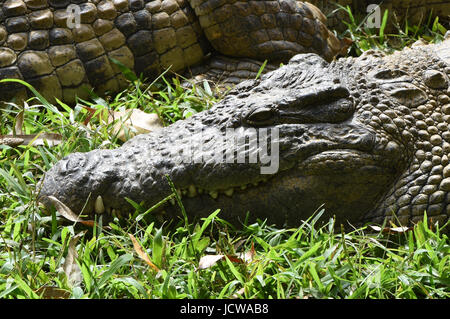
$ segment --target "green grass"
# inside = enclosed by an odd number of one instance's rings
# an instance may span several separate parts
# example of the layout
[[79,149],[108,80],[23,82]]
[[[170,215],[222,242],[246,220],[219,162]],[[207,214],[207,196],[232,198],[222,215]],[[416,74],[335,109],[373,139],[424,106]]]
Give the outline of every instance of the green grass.
[[[142,221],[126,226],[113,222],[108,229],[96,228],[88,230],[74,247],[78,255],[76,265],[80,270],[80,280],[71,283],[72,278],[64,272],[65,260],[69,254],[69,242],[83,227],[60,222],[52,231],[52,219],[36,215],[11,215],[2,226],[0,265],[0,298],[39,298],[44,288],[58,295],[76,298],[324,298],[448,298],[450,280],[449,239],[438,231],[430,231],[422,222],[413,231],[397,236],[388,236],[381,233],[367,233],[366,228],[347,233],[334,233],[333,221],[317,229],[313,221],[306,222],[297,229],[278,229],[261,222],[246,226],[239,230],[233,229],[215,214],[197,224],[172,228]],[[207,268],[198,270],[200,257],[218,254],[230,256]],[[139,257],[128,235],[132,233],[157,270]],[[244,261],[235,256],[251,251],[253,246],[255,252],[251,260]]]
[[[28,144],[15,147],[0,145],[0,298],[46,298],[52,295],[64,298],[357,298],[450,298],[450,240],[438,225],[429,225],[426,218],[410,231],[392,234],[365,227],[348,232],[336,232],[333,218],[324,224],[318,223],[321,210],[297,228],[276,228],[261,221],[235,228],[220,218],[220,211],[211,211],[210,217],[191,224],[184,218],[169,224],[152,217],[152,211],[129,211],[135,218],[128,222],[116,220],[106,226],[100,218],[95,227],[70,222],[54,210],[48,214],[36,202],[38,181],[51,166],[66,155],[77,151],[84,152],[99,148],[112,149],[122,145],[113,130],[114,123],[105,123],[98,119],[103,110],[121,110],[137,108],[158,114],[165,126],[208,108],[218,100],[207,83],[184,88],[177,77],[169,80],[164,76],[148,85],[128,74],[132,82],[129,89],[115,96],[103,99],[95,96],[89,101],[80,101],[73,109],[62,103],[54,106],[40,97],[37,105],[6,105],[1,109],[0,135],[20,132],[24,134],[58,133],[63,141],[56,146]],[[354,19],[349,26],[348,34],[355,40],[351,52],[356,55],[370,48],[388,49],[391,36],[362,29]],[[407,45],[420,36],[428,36],[429,29],[422,27],[406,27],[399,35],[402,45]],[[209,255],[215,256],[216,263],[204,266],[204,258]],[[439,41],[442,28],[435,22],[435,40]]]
[[[392,16],[391,19],[388,10],[381,12],[382,15],[380,28],[369,28],[366,23],[369,16],[355,15],[349,6],[345,7],[337,4],[337,11],[342,11],[346,17],[343,22],[348,28],[340,34],[340,37],[346,37],[351,39],[353,43],[349,51],[349,55],[358,56],[364,52],[372,49],[377,50],[381,50],[390,53],[396,50],[400,50],[410,45],[419,40],[423,40],[430,43],[437,43],[443,40],[447,30],[440,22],[438,17],[433,18],[432,12],[430,12],[427,18],[420,21],[418,25],[410,24],[407,19],[401,26]],[[392,25],[393,32],[387,33],[388,27],[388,23]]]

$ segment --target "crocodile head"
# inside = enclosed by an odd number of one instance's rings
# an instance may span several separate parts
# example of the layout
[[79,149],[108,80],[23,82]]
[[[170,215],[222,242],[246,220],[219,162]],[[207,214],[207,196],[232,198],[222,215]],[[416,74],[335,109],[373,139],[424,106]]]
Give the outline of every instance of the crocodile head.
[[[95,212],[95,200],[101,196],[106,212],[129,212],[131,207],[125,197],[150,207],[172,193],[165,175],[170,177],[183,199],[183,203],[189,216],[204,217],[219,207],[222,211],[222,217],[231,221],[243,220],[248,211],[253,218],[268,218],[270,222],[296,224],[310,216],[317,208],[324,204],[327,213],[342,221],[358,222],[378,211],[382,216],[389,207],[383,204],[395,186],[412,165],[415,154],[420,146],[415,112],[426,105],[432,90],[447,90],[447,75],[442,72],[443,63],[429,47],[405,50],[390,56],[371,51],[359,58],[348,58],[328,63],[313,53],[297,55],[286,65],[256,80],[246,81],[237,86],[226,98],[209,110],[198,114],[153,133],[137,136],[116,150],[95,150],[91,152],[72,154],[58,162],[46,175],[40,194],[43,203],[49,195],[56,197],[76,212]],[[179,208],[168,203],[158,209],[169,218],[179,213]],[[430,88],[425,85],[434,79],[443,88]]]

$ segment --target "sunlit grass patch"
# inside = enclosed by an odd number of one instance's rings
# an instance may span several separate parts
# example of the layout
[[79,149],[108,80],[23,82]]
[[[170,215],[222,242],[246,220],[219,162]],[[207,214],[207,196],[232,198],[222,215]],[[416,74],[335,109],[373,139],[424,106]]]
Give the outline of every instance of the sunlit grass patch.
[[[400,50],[408,46],[419,40],[423,40],[429,43],[438,43],[443,41],[445,35],[448,30],[440,21],[439,17],[434,18],[431,11],[428,16],[421,19],[418,25],[410,24],[407,18],[402,25],[395,19],[395,15],[391,16],[389,10],[380,11],[380,27],[369,27],[367,22],[370,17],[370,13],[365,16],[361,15],[356,15],[349,6],[342,6],[336,3],[337,9],[335,10],[344,12],[346,17],[343,21],[347,28],[339,36],[349,38],[354,42],[349,50],[349,55],[358,56],[369,50],[381,50],[390,53],[396,50]],[[387,32],[388,28],[388,24],[392,25],[393,32]]]

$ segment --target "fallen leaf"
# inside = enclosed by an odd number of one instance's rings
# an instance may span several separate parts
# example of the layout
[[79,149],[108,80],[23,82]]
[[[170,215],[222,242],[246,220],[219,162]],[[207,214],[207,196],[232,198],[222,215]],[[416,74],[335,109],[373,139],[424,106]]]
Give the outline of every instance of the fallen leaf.
[[58,212],[64,217],[69,220],[73,222],[78,222],[84,225],[92,227],[95,225],[95,221],[91,220],[84,220],[80,218],[68,207],[63,203],[53,196],[49,196],[47,197],[55,207]]
[[71,296],[71,292],[60,288],[48,286],[43,286],[38,289],[34,292],[43,299],[67,299]]
[[[133,137],[140,134],[145,134],[154,131],[163,127],[163,123],[157,114],[144,112],[139,109],[129,109],[125,111],[113,111],[105,108],[104,111],[98,113],[97,116],[100,121],[109,124],[114,123],[113,132],[120,140],[124,142]],[[83,107],[88,113],[88,115],[84,121],[84,125],[88,125],[97,110],[91,107],[83,106]]]
[[242,253],[240,255],[240,259],[247,263],[253,261],[253,259],[255,255],[254,243],[252,242],[251,248],[248,252]]
[[88,106],[83,106],[84,109],[89,113],[85,120],[84,120],[83,124],[86,126],[87,126],[95,113],[96,110],[94,108],[86,107]]
[[378,232],[382,230],[382,228],[378,226],[370,225],[368,226],[374,230],[374,231],[378,231]]
[[113,133],[116,134],[121,141],[125,141],[130,138],[136,135],[141,134],[145,134],[159,129],[163,127],[163,125],[160,119],[157,114],[153,113],[147,113],[142,111],[138,109],[131,109],[124,111],[112,111],[108,112],[108,116],[107,123],[112,123],[116,121],[113,128]]
[[404,226],[400,227],[388,227],[382,228],[378,226],[370,225],[369,225],[374,231],[386,233],[404,233],[412,230],[414,228],[412,227],[408,227]]
[[24,109],[17,114],[17,115],[15,119],[16,121],[14,129],[14,134],[17,135],[22,135],[23,133],[23,129],[22,131],[24,119]]
[[199,266],[198,269],[204,269],[212,267],[215,264],[226,256],[231,262],[236,263],[248,263],[252,261],[255,255],[255,251],[253,241],[252,244],[250,251],[244,253],[240,253],[238,257],[231,255],[221,255],[223,254],[215,255],[207,255],[202,257],[199,262]]
[[133,243],[133,246],[135,251],[142,260],[143,260],[151,267],[156,271],[159,272],[159,268],[153,263],[151,261],[148,256],[144,251],[140,245],[132,234],[129,234],[129,236]]
[[239,257],[234,256],[230,255],[226,255],[226,256],[231,262],[236,263],[244,263],[244,260]]
[[212,267],[212,266],[225,257],[225,255],[207,255],[200,258],[199,265],[198,269],[204,269]]
[[85,231],[79,233],[71,238],[68,247],[68,252],[65,259],[63,267],[64,273],[66,274],[68,281],[71,286],[78,286],[82,283],[83,279],[82,273],[80,268],[75,260],[79,257],[76,250],[76,245],[78,240],[87,232]]
[[243,287],[230,297],[232,298],[230,299],[237,299],[245,293],[245,288]]
[[0,144],[4,144],[12,146],[11,141],[13,141],[13,146],[22,145],[26,145],[30,144],[34,146],[40,146],[45,145],[45,140],[49,146],[56,146],[62,142],[62,135],[55,133],[40,133],[38,134],[31,134],[25,135],[21,134],[17,135],[0,135]]

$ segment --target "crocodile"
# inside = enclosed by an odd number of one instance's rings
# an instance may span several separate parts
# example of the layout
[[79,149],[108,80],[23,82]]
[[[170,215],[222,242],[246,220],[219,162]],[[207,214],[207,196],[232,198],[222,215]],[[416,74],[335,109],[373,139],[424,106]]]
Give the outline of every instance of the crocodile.
[[[297,53],[317,53],[329,61],[348,47],[348,41],[340,40],[325,27],[326,19],[319,9],[310,3],[293,0],[261,1],[207,0],[22,0],[0,0],[0,79],[9,78],[22,79],[32,85],[44,98],[54,103],[57,99],[73,105],[77,96],[84,99],[89,98],[89,91],[93,90],[100,95],[114,93],[127,87],[129,83],[123,73],[123,66],[146,78],[153,79],[169,68],[174,72],[182,72],[192,66],[204,64],[233,83],[256,75],[263,61],[267,60],[273,66],[287,61]],[[22,84],[9,82],[0,86],[0,101],[8,101],[14,97],[18,102],[32,95]]]
[[[40,185],[40,202],[51,207],[51,195],[77,213],[123,216],[134,210],[128,200],[141,203],[143,208],[152,207],[172,193],[169,177],[180,196],[190,219],[204,217],[219,207],[222,217],[234,223],[242,222],[248,212],[250,221],[259,218],[280,225],[297,225],[324,204],[324,218],[335,216],[337,222],[355,225],[366,222],[381,223],[386,219],[405,225],[420,221],[426,212],[428,216],[442,225],[450,217],[450,38],[439,44],[422,45],[419,41],[411,47],[388,55],[380,51],[371,50],[356,58],[348,57],[328,62],[316,54],[308,53],[296,55],[285,65],[258,78],[240,83],[222,100],[210,109],[155,132],[137,136],[115,150],[95,150],[85,153],[73,153],[56,163],[48,172]],[[179,207],[168,201],[153,212],[170,220],[180,215]]]

